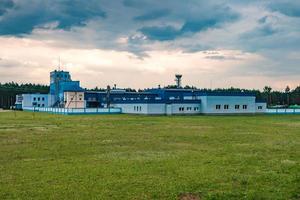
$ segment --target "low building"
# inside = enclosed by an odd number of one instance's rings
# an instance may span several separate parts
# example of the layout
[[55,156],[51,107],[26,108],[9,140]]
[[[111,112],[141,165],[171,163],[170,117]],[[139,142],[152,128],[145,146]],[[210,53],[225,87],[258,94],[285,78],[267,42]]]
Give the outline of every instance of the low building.
[[[69,72],[58,70],[50,73],[50,94],[23,94],[17,96],[16,107],[20,108],[29,107],[42,107],[72,109],[113,108],[120,108],[122,113],[152,115],[185,115],[208,114],[245,114],[266,113],[266,103],[256,101],[256,97],[254,93],[240,92],[215,92],[192,89],[183,89],[181,86],[181,75],[176,75],[176,80],[177,88],[171,89],[159,88],[147,89],[140,92],[134,92],[116,88],[110,89],[110,87],[105,91],[98,92],[92,91],[86,91],[80,87],[80,81],[72,81]],[[39,109],[42,110],[50,110],[48,109]]]
[[51,97],[51,95],[47,94],[20,94],[22,95],[17,95],[16,100],[16,104],[15,102],[16,109],[22,109],[26,107],[50,107],[51,105],[50,101]]

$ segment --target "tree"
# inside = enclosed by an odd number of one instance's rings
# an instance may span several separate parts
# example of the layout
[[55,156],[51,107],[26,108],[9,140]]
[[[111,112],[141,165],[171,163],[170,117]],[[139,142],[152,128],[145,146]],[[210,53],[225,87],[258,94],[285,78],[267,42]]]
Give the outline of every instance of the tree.
[[263,88],[263,92],[267,94],[268,98],[267,103],[270,104],[272,103],[271,94],[272,88],[270,86],[266,86]]
[[289,95],[290,91],[290,87],[288,85],[285,90],[286,96],[286,102],[289,107],[290,104],[290,93]]

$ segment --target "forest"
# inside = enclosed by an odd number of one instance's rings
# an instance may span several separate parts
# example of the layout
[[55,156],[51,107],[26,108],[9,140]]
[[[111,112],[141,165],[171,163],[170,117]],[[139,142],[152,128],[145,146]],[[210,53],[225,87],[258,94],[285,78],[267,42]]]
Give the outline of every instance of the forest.
[[0,108],[8,109],[9,108],[15,104],[17,94],[34,93],[38,93],[45,94],[49,93],[49,86],[45,85],[28,83],[24,84],[19,84],[14,82],[10,82],[8,83],[0,84]]

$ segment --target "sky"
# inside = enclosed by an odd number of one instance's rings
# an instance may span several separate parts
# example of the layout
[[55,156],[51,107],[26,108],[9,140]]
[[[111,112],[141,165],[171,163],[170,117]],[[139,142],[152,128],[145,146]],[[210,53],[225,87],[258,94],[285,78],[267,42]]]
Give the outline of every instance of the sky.
[[295,0],[163,0],[10,0],[0,0],[0,82],[36,83],[49,84],[49,72],[56,69],[60,65],[63,70],[70,71],[73,80],[80,80],[82,86],[87,88],[102,87],[115,84],[122,88],[149,88],[174,84],[174,75],[178,73],[183,75],[183,85],[195,86],[199,88],[221,88],[234,87],[262,89],[266,84],[277,90],[283,90],[288,85],[293,88],[300,84],[300,1]]

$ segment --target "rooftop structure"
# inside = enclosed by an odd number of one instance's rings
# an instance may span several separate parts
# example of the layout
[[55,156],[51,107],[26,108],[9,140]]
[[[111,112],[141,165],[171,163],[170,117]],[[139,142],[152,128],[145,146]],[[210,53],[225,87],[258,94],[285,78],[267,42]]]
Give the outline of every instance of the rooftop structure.
[[180,74],[176,74],[175,76],[175,80],[177,88],[181,88],[182,87],[181,84],[182,75]]

